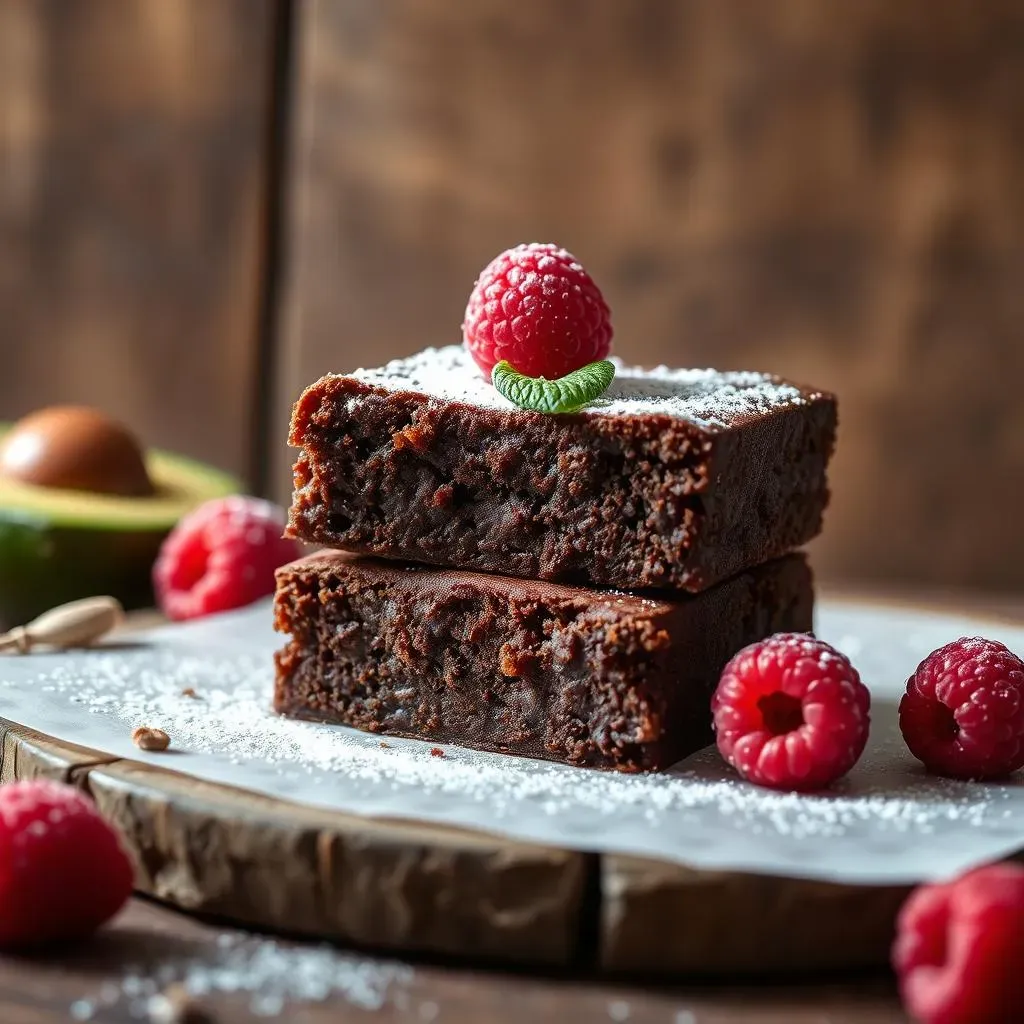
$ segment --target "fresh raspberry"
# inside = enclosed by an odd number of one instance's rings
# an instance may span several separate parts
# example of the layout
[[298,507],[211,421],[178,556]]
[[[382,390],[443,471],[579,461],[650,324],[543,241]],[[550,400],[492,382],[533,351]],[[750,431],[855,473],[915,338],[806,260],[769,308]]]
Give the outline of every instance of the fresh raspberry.
[[815,790],[826,786],[850,770],[863,752],[869,733],[870,694],[848,659],[828,645],[805,634],[778,634],[742,649],[725,667],[711,703],[717,742],[723,757],[746,779],[759,785],[786,790]]
[[979,868],[947,883],[921,886],[910,895],[899,914],[892,958],[906,1009],[921,1024],[1002,1024],[1022,1019],[1024,1005],[1024,867],[1006,863]]
[[933,652],[921,663],[909,681],[899,707],[899,725],[911,753],[933,773],[954,778],[973,779],[999,778],[1024,766],[1024,663],[1001,643],[980,638],[961,638]]
[[502,252],[483,270],[471,293],[463,324],[464,341],[472,357],[488,378],[495,363],[506,359],[519,374],[553,380],[609,355],[612,334],[609,309],[595,283],[572,254],[553,244],[530,243]]
[[300,548],[295,541],[282,537],[285,518],[282,509],[270,503],[253,497],[233,496],[209,501],[183,518],[164,542],[153,569],[154,587],[160,607],[170,619],[181,621],[244,606],[272,593],[275,587],[274,570],[300,556]]
[[85,937],[113,916],[128,899],[132,886],[133,868],[115,833],[88,798],[72,787],[47,780],[11,783],[0,787],[0,946],[21,947]]

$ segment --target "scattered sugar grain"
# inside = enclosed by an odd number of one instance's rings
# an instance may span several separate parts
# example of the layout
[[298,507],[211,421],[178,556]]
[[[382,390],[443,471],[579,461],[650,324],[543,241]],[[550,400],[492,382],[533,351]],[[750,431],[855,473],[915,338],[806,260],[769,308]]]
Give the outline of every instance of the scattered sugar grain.
[[180,984],[169,985],[165,991],[149,998],[146,1002],[146,1016],[149,1024],[214,1024],[214,1017]]
[[121,995],[121,990],[119,986],[111,982],[107,982],[101,987],[98,998],[99,1002],[104,1005],[111,1005],[117,1001]]
[[[392,992],[410,984],[415,972],[401,963],[371,961],[324,946],[286,946],[274,940],[222,934],[214,947],[202,954],[128,968],[111,994],[109,982],[103,987],[104,1005],[128,1004],[141,1016],[168,1013],[168,989],[193,998],[241,993],[249,995],[249,1011],[255,1016],[276,1017],[288,1003],[322,1002],[335,997],[363,1010],[379,1010],[386,1004]],[[88,1020],[96,1004],[91,1000],[79,1000],[71,1008],[73,1019]]]
[[258,1016],[275,1017],[280,1015],[283,1011],[285,1006],[284,999],[278,994],[257,996],[253,999],[252,1009],[254,1014]]
[[610,1019],[618,1024],[628,1021],[631,1015],[631,1008],[628,1002],[621,1000],[616,1000],[609,1003],[607,1008],[607,1012]]
[[150,982],[139,975],[129,974],[123,978],[121,985],[122,989],[125,995],[134,997],[135,996],[145,994]]

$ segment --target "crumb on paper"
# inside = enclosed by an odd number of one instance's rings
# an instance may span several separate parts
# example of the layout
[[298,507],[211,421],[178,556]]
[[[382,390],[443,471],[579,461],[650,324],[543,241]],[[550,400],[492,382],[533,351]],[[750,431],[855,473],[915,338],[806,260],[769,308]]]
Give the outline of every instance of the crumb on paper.
[[143,726],[139,726],[132,733],[132,742],[139,748],[146,751],[164,751],[170,746],[170,738],[166,732],[160,729]]
[[193,687],[189,686],[181,690],[181,695],[187,697],[195,699],[200,699],[199,695]]
[[392,745],[385,741],[381,740],[379,743],[380,748],[385,749],[390,749]]
[[441,758],[445,757],[445,751],[441,748],[436,746],[431,748],[430,752],[431,756]]

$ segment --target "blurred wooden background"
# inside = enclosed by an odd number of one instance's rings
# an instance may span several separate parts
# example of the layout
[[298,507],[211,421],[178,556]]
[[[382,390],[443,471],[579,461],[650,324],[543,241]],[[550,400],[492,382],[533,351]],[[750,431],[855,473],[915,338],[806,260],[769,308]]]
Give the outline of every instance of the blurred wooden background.
[[255,390],[258,292],[263,261],[264,151],[273,23],[271,0],[81,0],[0,0],[0,409],[0,419],[10,419],[46,402],[86,401],[115,413],[137,427],[150,442],[188,451],[230,469],[246,468]]
[[522,240],[555,240],[576,251],[613,306],[617,353],[632,361],[769,369],[838,391],[841,403],[840,444],[833,470],[835,499],[814,559],[823,578],[1010,589],[1024,585],[1024,535],[1014,515],[1024,498],[1024,1],[774,0],[475,0],[473,4],[436,0],[134,0],[0,0],[0,419],[58,399],[95,402],[130,420],[146,438],[247,474],[256,487],[284,496],[290,457],[282,442],[289,403],[316,376],[455,340],[473,276],[498,250]]

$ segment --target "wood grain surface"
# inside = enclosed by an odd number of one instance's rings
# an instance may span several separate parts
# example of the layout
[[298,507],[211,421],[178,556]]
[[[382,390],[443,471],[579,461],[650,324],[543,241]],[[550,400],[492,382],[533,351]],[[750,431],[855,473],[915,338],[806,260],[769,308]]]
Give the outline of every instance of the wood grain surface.
[[[339,1021],[378,1024],[592,1024],[603,1021],[636,1024],[883,1024],[906,1024],[890,982],[869,976],[821,981],[793,979],[770,987],[733,982],[727,985],[692,984],[658,988],[642,982],[610,984],[581,976],[556,978],[456,969],[438,963],[407,965],[401,980],[387,987],[382,1006],[369,1009],[338,993],[319,1001],[287,1001],[278,1018],[292,1024],[326,1024]],[[223,940],[239,935],[234,929],[204,923],[137,899],[107,929],[81,947],[48,955],[0,956],[0,1018],[7,1024],[68,1024],[73,1006],[89,1006],[91,1024],[133,1024],[146,1019],[145,1010],[124,993],[126,976],[145,980],[164,972],[177,980],[186,961],[212,969],[223,957]],[[256,1024],[269,1018],[254,1013],[252,992],[216,992],[195,999],[213,1024]],[[354,970],[381,971],[396,963],[368,953],[350,957]],[[296,944],[283,942],[276,948],[295,949]]]
[[601,857],[602,916],[599,949],[600,964],[606,971],[668,976],[688,969],[706,975],[730,976],[738,973],[767,976],[775,973],[840,971],[886,966],[894,935],[896,915],[910,891],[909,887],[858,887],[726,872],[697,870],[640,858],[612,855]]
[[[310,1001],[289,998],[280,1013],[293,1024],[318,1024],[329,1020],[517,1024],[571,1024],[605,1020],[643,1024],[749,1024],[766,1021],[808,1024],[826,1019],[833,1024],[895,1024],[904,1020],[890,979],[882,973],[814,977],[799,969],[767,981],[740,981],[735,963],[720,981],[680,976],[652,980],[672,959],[656,951],[647,964],[636,956],[636,948],[656,950],[658,936],[679,956],[693,913],[682,896],[675,870],[652,876],[668,898],[659,906],[649,907],[638,948],[606,929],[614,944],[603,966],[625,976],[623,980],[601,980],[586,963],[562,964],[558,976],[533,976],[448,964],[434,952],[429,962],[406,962],[399,981],[384,989],[383,1005],[369,1010],[343,991]],[[192,783],[175,774],[119,761],[21,729],[5,727],[0,748],[0,782],[44,776],[80,785],[122,830],[138,863],[138,885],[204,912],[259,917],[269,901],[280,925],[297,920],[286,903],[297,897],[299,912],[324,917],[288,883],[302,872],[282,864],[273,821],[282,813],[266,814],[266,801],[233,799],[222,787]],[[54,1024],[74,1019],[119,1024],[146,1018],[137,993],[145,985],[168,993],[191,975],[209,978],[224,962],[225,940],[246,939],[236,927],[208,924],[156,904],[136,898],[110,927],[80,947],[30,955],[0,954],[0,1019],[6,1024]],[[411,834],[441,850],[473,845],[465,834],[438,835],[441,830],[379,824],[372,827],[363,847],[380,853],[388,835],[397,836],[411,870],[394,870],[394,858],[352,860],[355,876],[345,888],[372,927],[357,936],[370,945],[394,945],[403,933],[388,918],[387,909],[408,904],[392,891],[417,879],[417,865],[409,851]],[[254,994],[220,971],[221,984],[193,1001],[214,1024],[262,1020],[254,1011]],[[458,907],[452,897],[485,898],[489,887],[452,889],[450,871],[422,881],[438,884],[432,904],[454,919],[432,934],[456,938],[452,948],[465,954],[466,940],[457,936],[471,907]],[[344,953],[355,972],[392,972],[396,953]],[[725,915],[718,915],[716,941],[736,944],[729,925],[733,893],[714,882],[724,898]],[[638,909],[619,893],[614,904],[630,927],[641,925]],[[690,938],[689,963],[714,962],[721,949],[711,956]],[[491,951],[477,926],[468,937],[478,945],[477,965]],[[381,878],[389,873],[394,886],[375,900]],[[238,847],[258,836],[261,822],[265,838],[252,850]],[[137,774],[165,776],[159,784],[135,779]],[[835,943],[851,937],[836,921]],[[238,841],[224,837],[225,827],[241,829]],[[300,949],[299,943],[275,941],[275,949]],[[765,936],[763,926],[738,941],[749,948],[751,934]],[[187,818],[206,807],[205,824]],[[307,815],[293,808],[286,814],[297,822]],[[232,816],[217,824],[227,805]],[[479,839],[480,848],[493,847],[493,841]],[[416,929],[406,923],[403,941]],[[302,856],[301,843],[289,849]]]
[[[97,403],[129,422],[150,442],[251,474],[283,499],[288,491],[287,406],[315,376],[457,339],[465,298],[476,271],[499,249],[526,238],[556,239],[578,251],[613,303],[619,353],[633,361],[769,368],[838,391],[842,410],[833,504],[815,553],[821,577],[1013,589],[1024,582],[1024,537],[1006,513],[1024,497],[1024,413],[1016,395],[1024,367],[1018,327],[1024,320],[1024,200],[1017,186],[1024,168],[1024,8],[1015,0],[816,3],[812,0],[663,0],[449,4],[446,0],[352,0],[291,5],[285,0],[0,1],[0,419],[58,400]],[[285,270],[275,351],[258,341],[260,313],[276,315],[267,265]],[[273,95],[287,102],[290,146],[278,146],[269,117]],[[288,209],[284,245],[265,246],[277,197]],[[267,194],[268,169],[284,148],[286,196]],[[296,17],[293,77],[280,33],[292,6]]]
[[[319,373],[378,363],[428,345],[455,341],[474,274],[500,249],[523,240],[557,240],[573,249],[592,271],[613,307],[618,352],[630,361],[770,369],[838,391],[841,410],[833,505],[815,554],[822,577],[1010,588],[1024,583],[1024,535],[1006,512],[1024,500],[1024,407],[1021,402],[1024,245],[1024,7],[1015,0],[817,3],[813,0],[661,0],[450,4],[447,0],[353,0],[303,4],[298,29],[288,273],[275,436],[283,439],[288,404]],[[288,492],[287,452],[275,446],[277,495]]]
[[307,809],[126,761],[89,770],[87,787],[104,816],[118,828],[137,857],[137,888],[182,908],[264,928],[361,945],[532,965],[565,966],[577,960],[589,858],[579,853],[514,843],[480,834],[413,824],[377,822]]
[[638,858],[586,854],[521,843],[483,833],[413,823],[361,818],[317,810],[190,778],[175,771],[119,760],[56,740],[0,719],[3,747],[0,781],[46,776],[71,781],[90,794],[105,817],[119,830],[136,863],[136,889],[184,910],[270,930],[386,949],[522,967],[582,968],[666,978],[684,975],[762,977],[886,966],[896,914],[907,890],[839,885],[725,872],[700,871]]
[[0,0],[0,420],[15,418],[43,404],[77,402],[97,405],[131,424],[146,443],[179,450],[238,473],[248,473],[257,373],[257,320],[263,258],[264,148],[272,53],[273,0],[140,0],[127,4],[112,0]]

